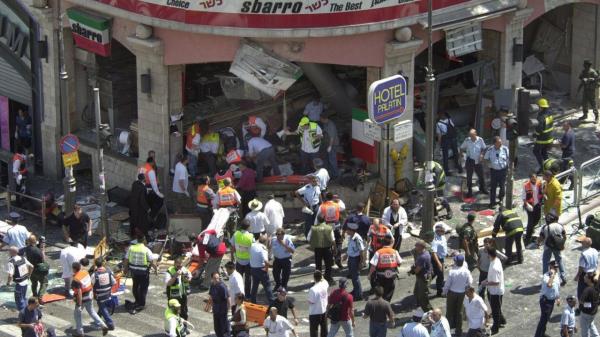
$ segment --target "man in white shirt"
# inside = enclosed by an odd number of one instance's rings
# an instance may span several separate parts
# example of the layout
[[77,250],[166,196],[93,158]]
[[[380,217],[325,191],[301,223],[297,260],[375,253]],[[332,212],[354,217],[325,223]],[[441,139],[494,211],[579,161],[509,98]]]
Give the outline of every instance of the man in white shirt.
[[314,175],[310,176],[311,181],[310,183],[297,190],[295,194],[297,198],[301,199],[305,207],[303,211],[305,219],[304,228],[304,232],[305,236],[309,236],[307,235],[315,221],[317,210],[321,202],[321,190],[319,186],[319,179]]
[[254,242],[251,246],[250,251],[250,263],[252,279],[252,286],[250,298],[252,303],[257,303],[258,284],[262,284],[267,300],[267,304],[271,303],[274,299],[271,282],[269,278],[268,270],[270,266],[268,255],[268,251],[266,246],[267,242],[266,237],[263,236],[258,239],[258,242]]
[[[448,320],[444,317],[440,308],[436,308],[431,311],[429,318],[432,324],[430,337],[452,337],[450,330],[451,329]],[[455,336],[462,336],[462,333],[456,333]]]
[[488,248],[488,254],[490,258],[490,263],[487,280],[480,283],[488,288],[489,299],[492,312],[493,322],[491,329],[492,334],[498,333],[501,324],[506,324],[506,321],[502,313],[502,299],[505,291],[504,282],[504,276],[502,264],[496,253],[496,250],[494,247]]
[[314,160],[313,158],[313,165],[315,169],[314,175],[318,178],[319,182],[319,186],[321,190],[321,193],[325,193],[327,189],[329,181],[330,181],[330,176],[327,170],[324,166],[323,160],[319,158],[315,158]]
[[263,326],[266,332],[267,336],[272,337],[290,337],[290,330],[295,337],[298,337],[295,330],[290,322],[285,317],[278,315],[278,311],[276,307],[271,307],[269,313],[269,317],[264,320]]
[[463,303],[464,306],[469,328],[467,336],[472,337],[481,337],[485,336],[485,327],[486,321],[489,317],[488,308],[484,301],[480,296],[476,294],[475,289],[471,286],[469,286],[466,291],[466,296]]
[[407,214],[404,208],[400,204],[400,202],[398,198],[392,200],[390,206],[386,207],[383,212],[382,219],[383,223],[391,229],[393,233],[394,237],[394,243],[393,248],[399,251],[401,245],[404,228],[408,222]]
[[446,310],[450,326],[450,329],[455,329],[455,333],[458,337],[462,335],[462,321],[463,303],[466,289],[473,281],[472,275],[464,263],[465,259],[463,255],[458,255],[454,257],[454,265],[449,272],[443,289],[443,293],[447,298]]
[[419,308],[414,311],[412,316],[412,320],[404,325],[400,332],[399,337],[431,337],[428,331],[421,322],[424,314],[423,309]]
[[309,313],[310,335],[313,336],[318,336],[318,330],[320,326],[321,331],[320,336],[327,336],[327,322],[326,311],[328,303],[328,289],[329,285],[328,282],[323,279],[323,275],[319,269],[314,272],[314,278],[315,284],[310,288],[308,293]]
[[309,120],[313,122],[319,122],[320,120],[321,115],[324,109],[323,103],[321,101],[321,97],[317,94],[315,94],[312,98],[310,102],[307,103],[303,112],[303,115],[308,117]]
[[574,281],[578,282],[577,289],[577,297],[580,298],[582,293],[586,286],[584,279],[585,274],[590,273],[595,273],[598,268],[598,251],[592,247],[592,239],[589,237],[585,237],[579,241],[581,241],[582,250],[580,256],[578,266],[578,271],[574,279]]
[[188,156],[186,155],[178,154],[179,160],[175,167],[175,171],[173,180],[172,191],[178,193],[184,194],[189,198],[188,185],[188,172],[186,166],[188,162]]
[[235,299],[239,293],[245,295],[244,280],[242,276],[235,268],[235,263],[229,260],[225,265],[226,271],[229,277],[228,287],[230,298],[229,297],[230,303],[231,308],[232,306],[232,314],[233,312],[235,303]]
[[245,216],[245,220],[250,224],[249,232],[253,234],[255,239],[258,240],[261,235],[266,233],[266,228],[270,223],[269,219],[264,213],[260,211],[263,205],[258,199],[252,199],[248,204],[249,209],[252,210]]
[[14,246],[18,249],[24,248],[26,246],[26,242],[29,237],[30,233],[25,226],[18,224],[20,216],[17,212],[10,212],[10,218],[7,222],[11,227],[7,231],[4,236],[2,241],[0,244],[0,249],[7,245],[10,246]]
[[268,200],[264,207],[264,213],[267,217],[269,221],[269,225],[266,228],[267,235],[272,236],[278,229],[283,227],[283,220],[285,216],[284,210],[280,202],[276,201],[274,193],[270,193],[268,196]]
[[79,262],[82,258],[86,257],[86,253],[85,249],[82,245],[77,242],[73,241],[70,245],[62,249],[61,251],[59,260],[62,266],[62,277],[64,281],[65,287],[65,293],[68,297],[72,296],[72,292],[71,287],[73,272],[72,267],[73,262]]
[[488,193],[485,186],[485,181],[482,162],[486,147],[484,140],[477,135],[477,131],[475,129],[471,129],[467,138],[463,142],[460,147],[461,155],[466,152],[465,171],[466,169],[467,189],[468,191],[466,197],[472,197],[472,182],[473,172],[476,173],[479,185],[479,192],[484,194]]
[[266,124],[262,118],[254,115],[248,115],[247,121],[242,124],[242,136],[244,140],[246,140],[254,136],[258,136],[262,138],[266,135],[267,128]]
[[249,140],[248,145],[248,156],[256,165],[256,181],[260,183],[263,179],[264,169],[265,164],[269,164],[271,167],[273,175],[278,176],[281,174],[279,169],[279,165],[277,162],[275,150],[274,146],[268,141],[263,138],[259,137],[254,137]]
[[18,255],[19,249],[12,245],[9,249],[10,257],[8,261],[6,271],[8,275],[6,285],[10,286],[13,281],[15,284],[14,298],[17,309],[20,313],[26,306],[27,302],[26,298],[30,275],[33,271],[33,265],[24,257]]
[[302,174],[306,174],[311,161],[315,158],[318,158],[322,137],[323,139],[323,132],[319,125],[315,122],[311,122],[308,117],[302,117],[299,122],[298,128],[294,131],[290,131],[287,127],[284,134],[291,135],[299,135],[301,143],[300,151],[301,171]]

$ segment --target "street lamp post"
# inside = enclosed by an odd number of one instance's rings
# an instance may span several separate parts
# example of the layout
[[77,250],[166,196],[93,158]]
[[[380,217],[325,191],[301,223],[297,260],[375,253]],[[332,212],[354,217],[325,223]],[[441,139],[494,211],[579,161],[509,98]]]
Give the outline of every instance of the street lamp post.
[[[61,0],[57,1],[56,12],[58,23],[57,33],[59,48],[58,47],[59,59],[59,73],[60,83],[59,87],[60,93],[60,106],[61,118],[63,126],[63,132],[69,134],[71,130],[70,125],[68,85],[68,75],[66,70],[63,31],[63,15],[61,7]],[[63,180],[64,202],[64,213],[68,215],[72,212],[75,201],[76,183],[72,166],[65,166],[65,176]]]
[[100,223],[102,231],[104,237],[108,240],[109,234],[107,220],[107,213],[106,206],[107,202],[106,187],[103,156],[103,150],[104,142],[101,135],[101,116],[100,99],[99,88],[93,88],[95,112],[96,128],[96,148],[98,157],[99,175],[99,189],[101,212]]
[[434,92],[435,76],[433,70],[433,53],[432,30],[432,0],[428,0],[428,62],[426,78],[427,111],[426,112],[426,141],[427,145],[426,158],[426,179],[424,211],[420,235],[424,239],[428,238],[433,226],[435,201],[435,188],[432,171],[433,167],[434,139]]

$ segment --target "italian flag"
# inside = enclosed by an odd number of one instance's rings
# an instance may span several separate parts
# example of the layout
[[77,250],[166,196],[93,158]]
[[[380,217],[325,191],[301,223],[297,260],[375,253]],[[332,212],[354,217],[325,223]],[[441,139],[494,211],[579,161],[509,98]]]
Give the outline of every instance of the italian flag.
[[70,22],[72,34],[76,44],[80,48],[87,50],[102,56],[110,56],[111,52],[111,39],[110,34],[111,20],[109,19],[78,8],[70,8],[66,10]]
[[352,155],[355,157],[360,158],[369,163],[375,163],[377,159],[376,147],[375,141],[365,136],[364,127],[364,121],[368,118],[368,114],[366,111],[356,108],[352,109]]

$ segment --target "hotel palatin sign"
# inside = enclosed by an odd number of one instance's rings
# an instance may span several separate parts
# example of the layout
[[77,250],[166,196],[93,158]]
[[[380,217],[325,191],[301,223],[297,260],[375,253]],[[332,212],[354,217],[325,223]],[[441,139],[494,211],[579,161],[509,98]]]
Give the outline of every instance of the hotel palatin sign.
[[[422,0],[98,0],[105,4],[143,15],[166,20],[182,22],[188,24],[223,27],[266,29],[323,28],[378,23],[427,12],[427,0]],[[435,10],[467,2],[469,0],[433,0],[433,6]]]
[[111,43],[110,32],[112,20],[78,8],[67,8],[67,14],[71,27],[72,35],[75,41],[75,43],[79,48],[84,49],[99,55],[107,57],[111,55]]

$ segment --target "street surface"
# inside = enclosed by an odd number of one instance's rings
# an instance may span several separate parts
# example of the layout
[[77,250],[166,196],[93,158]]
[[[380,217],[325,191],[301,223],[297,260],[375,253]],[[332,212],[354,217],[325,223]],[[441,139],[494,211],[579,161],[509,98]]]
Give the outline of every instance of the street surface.
[[[506,293],[504,297],[503,311],[508,323],[497,336],[533,336],[539,316],[539,288],[541,276],[541,249],[529,248],[524,251],[524,264],[508,267],[505,271]],[[163,324],[166,299],[163,275],[152,275],[146,309],[135,315],[128,314],[121,305],[114,314],[116,330],[109,332],[109,336],[122,337],[153,337],[164,336]],[[289,296],[295,298],[300,322],[296,329],[299,336],[309,336],[307,292],[312,283],[312,273],[314,269],[313,255],[300,235],[300,226],[293,224],[292,229],[298,249],[293,259],[294,267],[289,288]],[[403,323],[410,319],[415,303],[412,293],[415,278],[407,274],[413,260],[409,252],[416,240],[407,235],[402,243],[401,252],[404,262],[401,267],[392,303],[396,316],[396,327],[388,331],[388,336],[397,336]],[[72,301],[60,301],[46,305],[43,311],[45,324],[55,327],[59,336],[67,336],[74,332],[73,307]],[[200,292],[194,286],[188,301],[190,321],[197,327],[191,336],[213,336],[212,314],[203,311],[206,292]],[[14,308],[12,289],[3,286],[0,290],[0,337],[20,336],[20,330],[15,326],[17,314]],[[577,138],[577,152],[575,159],[577,165],[600,154],[595,128],[590,122],[583,127],[575,127]],[[58,263],[59,252],[63,245],[59,228],[48,228],[48,245],[47,254],[51,261],[50,289],[63,286]],[[570,235],[563,257],[567,273],[568,284],[561,289],[561,299],[575,293],[576,283],[572,280],[576,272],[580,245],[575,241],[576,235]],[[530,146],[522,145],[519,150],[519,162],[514,189],[516,201],[520,198],[521,181],[533,169],[537,169]],[[472,204],[466,204],[457,197],[451,197],[450,201],[454,212],[454,218],[447,223],[453,228],[464,221],[467,211],[488,204],[487,196],[482,195]],[[366,301],[355,302],[356,329],[354,336],[368,336],[368,321],[360,318]],[[558,336],[561,307],[554,309],[547,333],[552,336]],[[6,279],[5,266],[9,254],[4,250],[0,255],[0,283],[4,284]],[[460,189],[461,177],[451,176],[448,180],[449,195]],[[39,218],[28,217],[24,223],[31,231],[40,232]],[[86,336],[101,336],[101,331],[90,327],[90,318],[84,314]],[[493,217],[478,216],[476,222],[483,228],[492,223]],[[434,307],[445,308],[445,298],[435,298],[431,300]],[[576,208],[570,208],[561,219],[576,219]],[[119,298],[120,304],[126,299],[132,299],[129,281],[128,288]],[[265,335],[263,328],[253,327],[250,335]],[[369,287],[365,270],[362,275],[363,290],[368,291]],[[345,275],[346,270],[339,271],[334,266],[334,279]],[[0,217],[6,217],[6,208],[1,208]],[[568,233],[572,234],[571,220],[566,227]],[[258,301],[265,301],[261,290]],[[479,273],[474,270],[473,277],[476,281]],[[430,294],[436,293],[432,287]],[[222,264],[228,259],[228,253]],[[581,214],[583,219],[588,214]],[[526,218],[523,213],[524,224]]]

